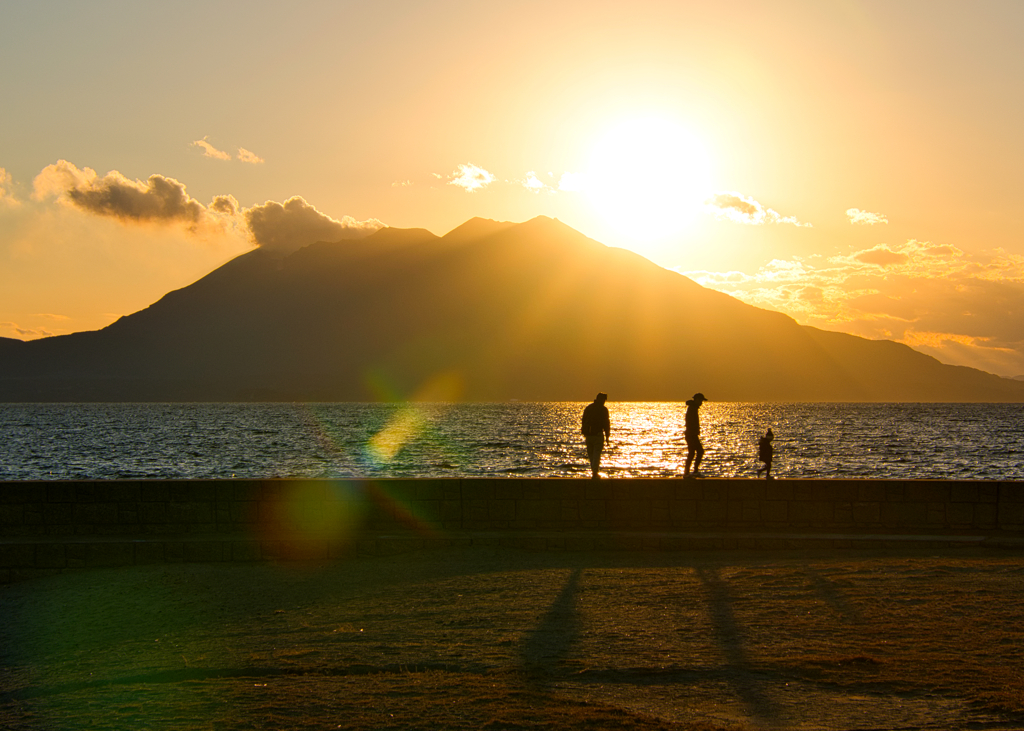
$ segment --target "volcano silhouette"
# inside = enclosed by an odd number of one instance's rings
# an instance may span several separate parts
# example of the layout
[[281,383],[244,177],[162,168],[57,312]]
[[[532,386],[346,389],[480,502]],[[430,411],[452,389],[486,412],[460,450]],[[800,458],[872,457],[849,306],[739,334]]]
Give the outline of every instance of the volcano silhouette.
[[588,400],[603,390],[614,400],[683,400],[700,390],[714,400],[755,401],[1024,401],[1024,383],[968,368],[945,365],[906,346],[801,326],[787,316],[753,307],[658,266],[631,251],[608,247],[551,218],[539,217],[518,225],[474,218],[441,238],[425,230],[385,228],[361,239],[314,243],[287,255],[257,249],[231,261],[200,280],[103,329],[24,342],[0,338],[0,401],[366,401],[437,396],[423,387],[442,378],[449,386],[443,397],[474,401],[533,400]]

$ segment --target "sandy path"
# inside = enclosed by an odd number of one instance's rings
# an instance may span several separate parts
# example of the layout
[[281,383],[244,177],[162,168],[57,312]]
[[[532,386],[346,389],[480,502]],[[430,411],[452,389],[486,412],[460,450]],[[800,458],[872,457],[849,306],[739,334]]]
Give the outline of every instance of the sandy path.
[[542,728],[784,728],[789,729],[1024,728],[1024,554],[982,550],[785,553],[536,553],[478,549],[442,550],[317,566],[213,564],[166,565],[73,573],[0,588],[0,727],[13,729]]

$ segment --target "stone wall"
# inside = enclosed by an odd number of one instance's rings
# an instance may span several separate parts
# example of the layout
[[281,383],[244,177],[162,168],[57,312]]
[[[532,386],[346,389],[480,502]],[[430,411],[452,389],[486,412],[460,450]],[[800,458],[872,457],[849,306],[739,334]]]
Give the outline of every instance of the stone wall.
[[679,479],[495,479],[431,480],[231,480],[31,482],[0,482],[0,582],[35,573],[85,566],[119,565],[157,561],[260,560],[283,558],[329,558],[354,549],[380,552],[433,540],[444,543],[492,540],[480,536],[520,536],[515,545],[536,545],[537,534],[544,533],[544,546],[609,547],[607,535],[626,536],[637,547],[688,546],[717,534],[718,545],[738,545],[737,539],[721,544],[722,536],[759,535],[762,546],[766,536],[831,535],[885,534],[952,536],[968,533],[1024,535],[1024,482],[942,481]]

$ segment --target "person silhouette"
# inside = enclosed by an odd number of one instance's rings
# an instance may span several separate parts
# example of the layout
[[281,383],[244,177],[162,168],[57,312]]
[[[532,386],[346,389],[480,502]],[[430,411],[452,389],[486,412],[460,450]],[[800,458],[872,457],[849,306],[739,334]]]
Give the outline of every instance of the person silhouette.
[[758,468],[757,474],[759,477],[762,471],[766,471],[766,479],[771,479],[771,470],[774,452],[772,443],[774,439],[773,431],[770,427],[764,436],[760,437],[759,442],[759,452],[758,457],[760,461],[764,463],[764,467]]
[[585,408],[582,415],[582,422],[581,431],[585,438],[587,452],[592,472],[592,479],[599,479],[599,471],[600,461],[606,438],[610,440],[610,418],[608,409],[605,405],[607,394],[603,393],[598,393],[594,401]]
[[700,478],[704,476],[699,470],[703,456],[704,450],[700,437],[699,408],[706,399],[704,394],[697,392],[692,399],[686,401],[685,426],[684,435],[687,447],[687,454],[684,471],[684,478],[691,477],[691,463],[693,467],[692,476]]

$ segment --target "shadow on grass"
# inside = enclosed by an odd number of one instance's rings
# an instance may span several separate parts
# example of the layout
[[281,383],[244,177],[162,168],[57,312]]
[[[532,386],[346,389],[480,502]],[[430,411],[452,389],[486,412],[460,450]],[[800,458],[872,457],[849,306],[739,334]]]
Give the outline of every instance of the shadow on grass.
[[560,660],[566,657],[569,651],[580,635],[582,624],[582,619],[577,608],[577,596],[583,568],[577,567],[571,571],[565,584],[553,603],[534,630],[527,634],[521,645],[520,654],[521,665],[529,685],[536,690],[542,688],[546,677],[556,671]]
[[710,618],[715,637],[722,650],[728,666],[736,672],[729,672],[729,682],[737,696],[744,705],[752,718],[770,726],[776,726],[780,720],[780,709],[763,687],[764,683],[756,676],[749,672],[749,664],[742,637],[742,633],[732,609],[733,602],[728,585],[720,576],[718,569],[713,567],[700,567],[695,571],[705,588]]

